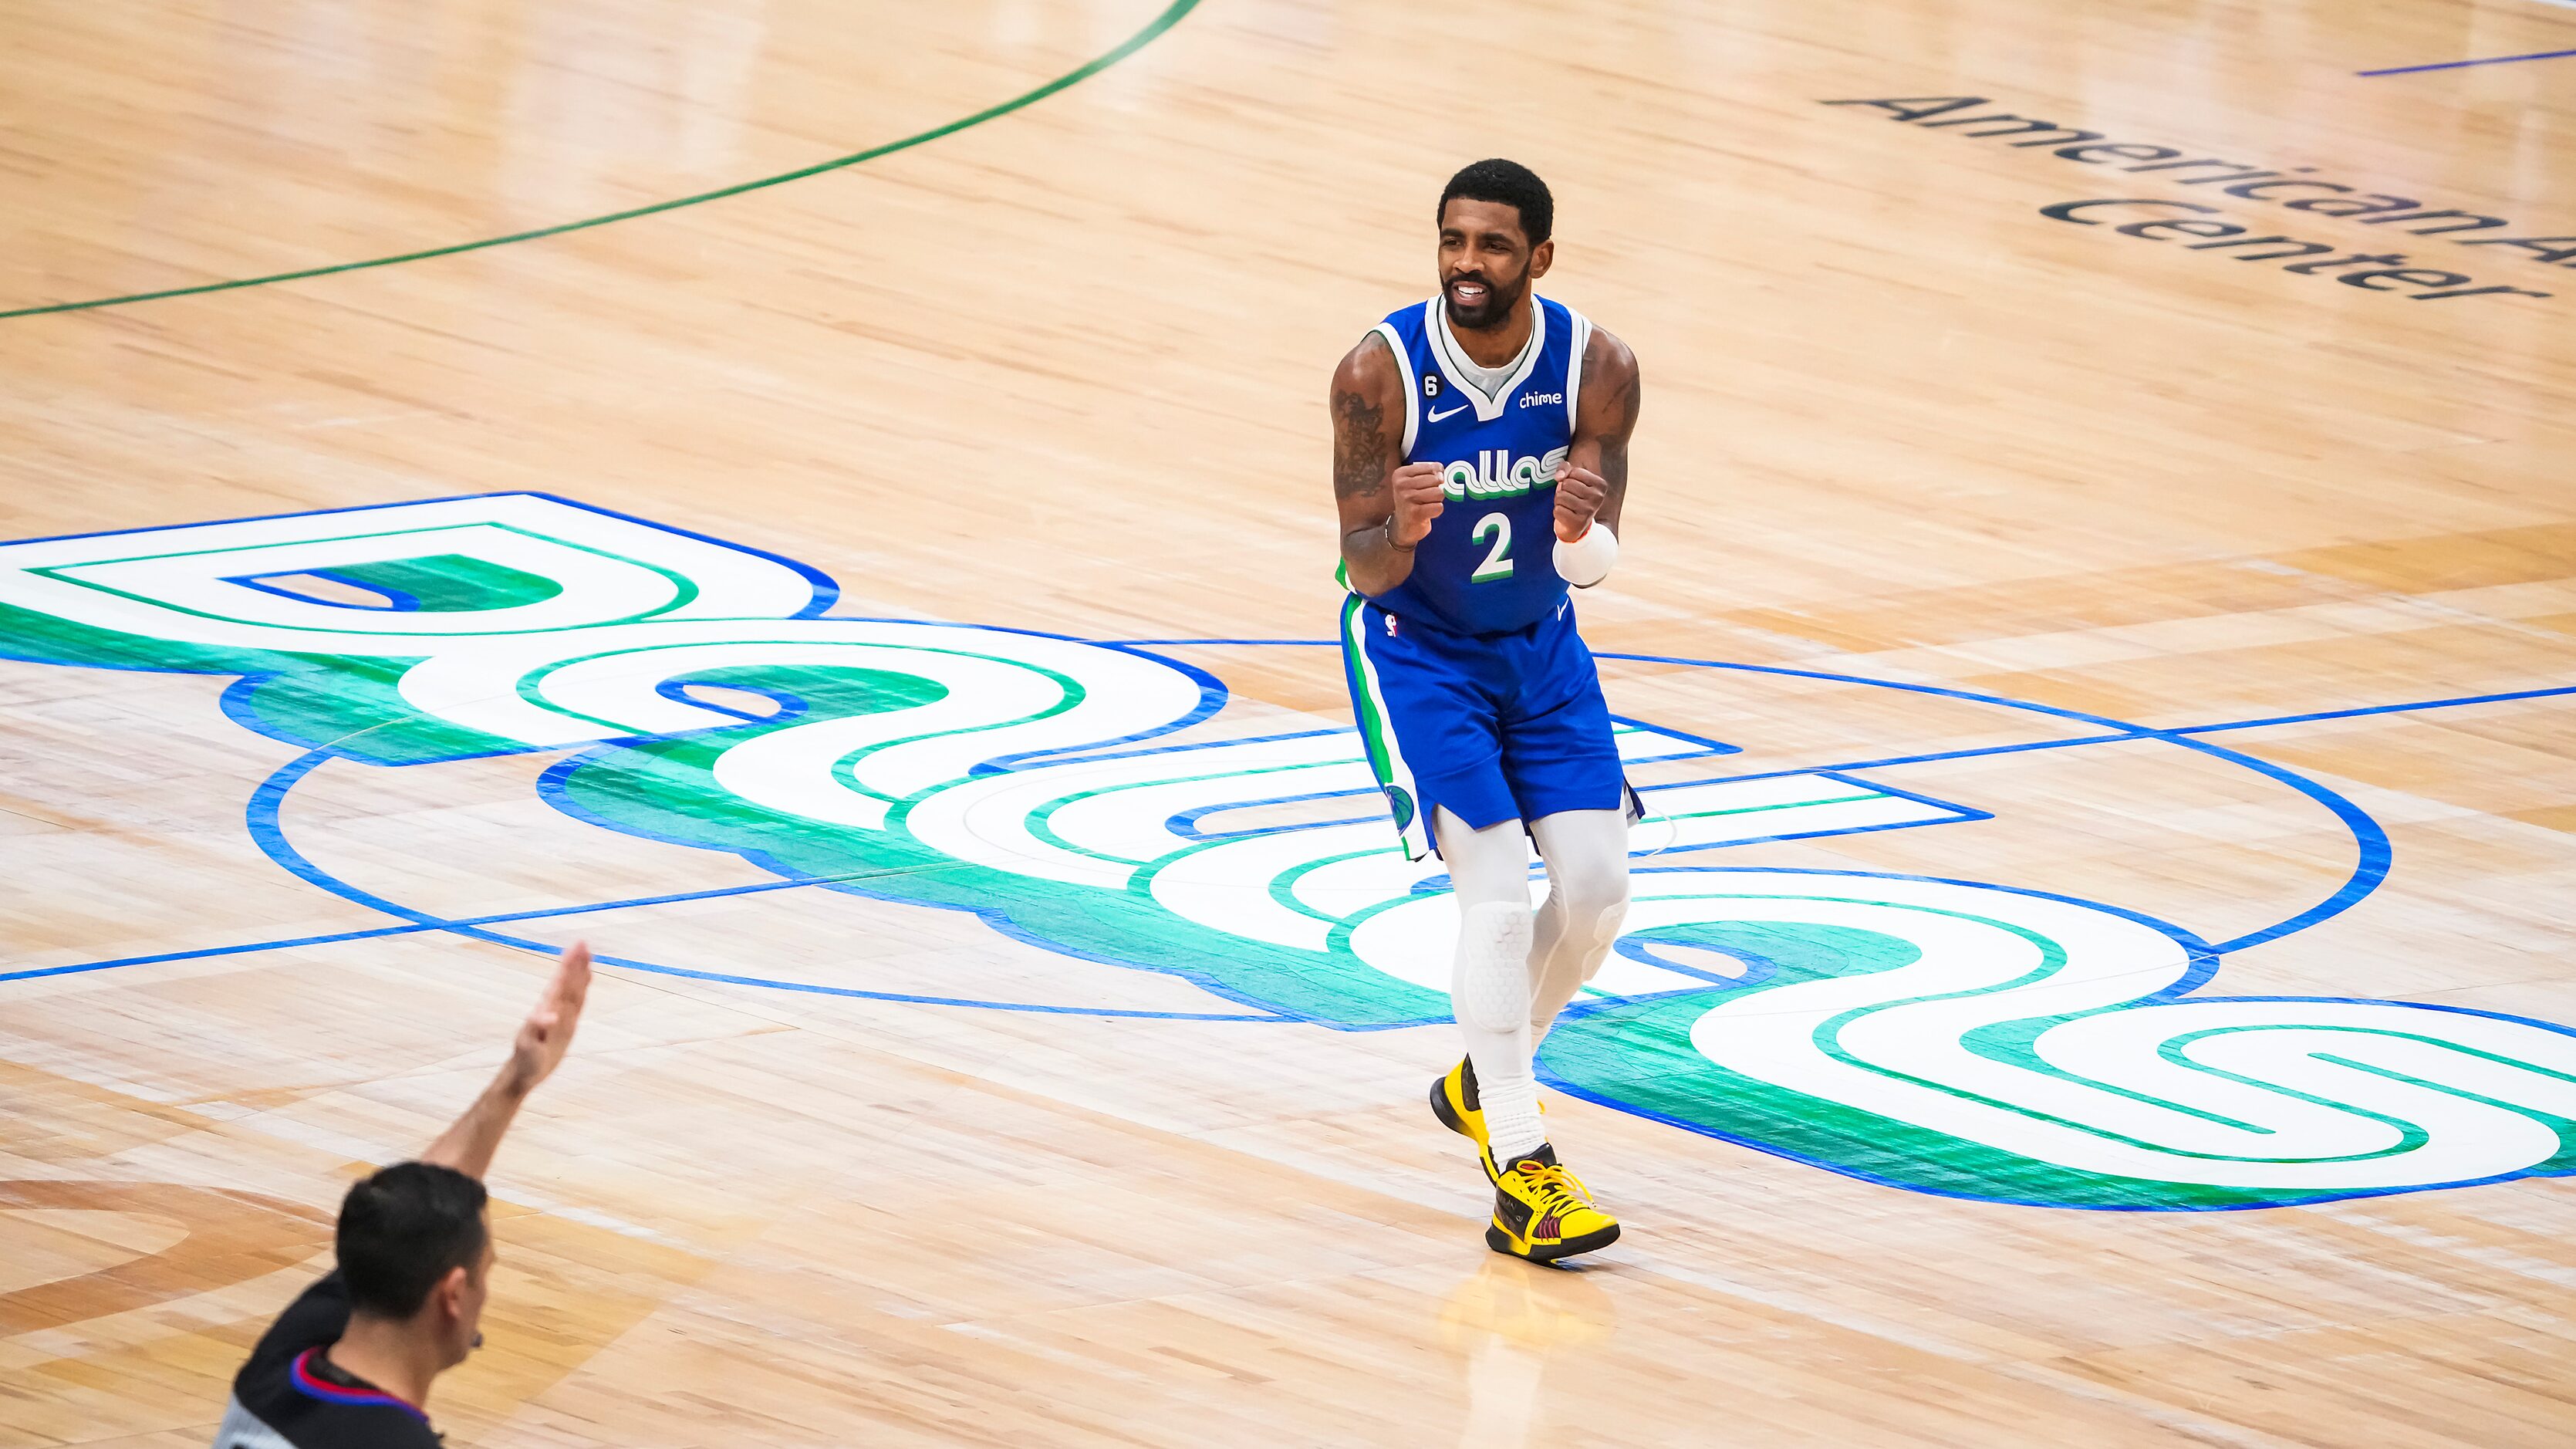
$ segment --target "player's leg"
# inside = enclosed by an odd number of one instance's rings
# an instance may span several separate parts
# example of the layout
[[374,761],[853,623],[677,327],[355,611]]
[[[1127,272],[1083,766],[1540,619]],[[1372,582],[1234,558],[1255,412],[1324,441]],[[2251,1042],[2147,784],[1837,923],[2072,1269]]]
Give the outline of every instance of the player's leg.
[[1561,1168],[1541,1126],[1534,1073],[1530,961],[1533,918],[1528,902],[1526,837],[1516,818],[1477,830],[1445,808],[1434,815],[1434,827],[1460,908],[1460,933],[1454,966],[1453,1006],[1469,1051],[1486,1134],[1483,1164],[1495,1187],[1495,1205],[1486,1240],[1496,1251],[1544,1262],[1605,1246],[1619,1235],[1618,1223],[1593,1205],[1579,1183]]
[[1530,955],[1534,920],[1529,903],[1527,838],[1517,818],[1476,830],[1445,807],[1435,812],[1434,828],[1459,910],[1459,933],[1453,965],[1453,1010],[1464,1037],[1488,1152],[1496,1163],[1536,1150],[1546,1139],[1539,1118],[1532,1060]]
[[1437,838],[1461,909],[1459,943],[1453,965],[1453,1008],[1474,1047],[1480,1014],[1468,999],[1501,998],[1491,1015],[1503,1028],[1430,1084],[1431,1109],[1443,1124],[1484,1148],[1489,1137],[1478,1068],[1485,1065],[1504,1078],[1505,1117],[1514,1120],[1514,1139],[1531,1134],[1518,1118],[1516,1081],[1529,1081],[1533,1116],[1535,1093],[1529,1058],[1527,953],[1530,936],[1527,840],[1501,767],[1493,698],[1476,677],[1484,647],[1419,626],[1406,630],[1383,611],[1355,598],[1344,605],[1343,640],[1346,674],[1368,759],[1386,795],[1408,859],[1427,858]]
[[1597,971],[1617,938],[1629,902],[1628,821],[1624,810],[1567,810],[1541,817],[1529,825],[1546,866],[1550,892],[1536,917],[1529,963],[1533,1043],[1542,1038],[1562,1009]]
[[[1569,815],[1597,817],[1592,828],[1552,829],[1551,879],[1560,897],[1547,953],[1523,958],[1523,1003],[1534,1022],[1551,1021],[1617,925],[1603,920],[1612,900],[1624,900],[1625,832],[1612,832],[1600,820],[1621,821],[1628,794],[1599,677],[1565,610],[1494,649],[1511,676],[1509,696],[1497,715],[1501,765],[1517,817],[1529,821]],[[1486,1239],[1496,1251],[1545,1262],[1605,1246],[1619,1236],[1620,1224],[1594,1204],[1582,1183],[1558,1164],[1552,1146],[1544,1144],[1513,1158],[1498,1134],[1487,1159],[1496,1181],[1496,1208]],[[1532,966],[1544,973],[1549,996],[1542,1014]]]
[[1628,900],[1627,836],[1629,792],[1597,669],[1569,621],[1554,618],[1535,629],[1523,665],[1526,688],[1504,720],[1499,743],[1517,811],[1528,822],[1546,863],[1550,890],[1536,922],[1531,968],[1534,1026],[1542,1036],[1564,1006],[1599,967],[1616,938]]

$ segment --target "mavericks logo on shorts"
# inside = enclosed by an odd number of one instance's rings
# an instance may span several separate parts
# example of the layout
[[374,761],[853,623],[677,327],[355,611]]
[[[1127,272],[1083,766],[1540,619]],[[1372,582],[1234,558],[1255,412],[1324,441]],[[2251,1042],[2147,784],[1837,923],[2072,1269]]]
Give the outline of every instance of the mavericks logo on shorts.
[[1412,823],[1416,808],[1414,800],[1408,792],[1399,786],[1384,786],[1395,828],[1400,832]]

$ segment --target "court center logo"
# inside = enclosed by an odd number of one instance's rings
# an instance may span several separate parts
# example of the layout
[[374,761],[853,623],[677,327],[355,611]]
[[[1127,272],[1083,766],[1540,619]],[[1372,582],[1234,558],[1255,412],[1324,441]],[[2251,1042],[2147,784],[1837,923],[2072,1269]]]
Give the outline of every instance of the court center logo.
[[[1442,1021],[1454,916],[1434,862],[1402,858],[1352,729],[1325,720],[1246,733],[1221,719],[1218,680],[1140,649],[972,626],[835,617],[829,579],[772,555],[540,495],[508,494],[0,545],[0,646],[23,660],[237,676],[224,706],[245,727],[309,750],[267,787],[280,795],[320,760],[394,769],[506,752],[559,753],[537,786],[548,804],[599,828],[736,855],[784,879],[971,912],[1081,971],[1127,967],[1172,973],[1263,1014],[1355,1031]],[[2545,1022],[2391,1002],[2205,995],[2217,956],[2188,931],[2110,906],[1973,881],[1724,866],[1711,846],[1979,818],[1979,812],[1832,770],[1691,780],[1650,789],[1633,905],[1618,951],[1544,1044],[1542,1070],[1565,1091],[1871,1180],[1932,1192],[2047,1205],[2168,1210],[2281,1204],[2576,1170],[2576,1036]],[[1684,772],[1728,747],[1646,723],[1622,723],[1622,754]],[[293,869],[293,851],[271,829],[261,844]]]

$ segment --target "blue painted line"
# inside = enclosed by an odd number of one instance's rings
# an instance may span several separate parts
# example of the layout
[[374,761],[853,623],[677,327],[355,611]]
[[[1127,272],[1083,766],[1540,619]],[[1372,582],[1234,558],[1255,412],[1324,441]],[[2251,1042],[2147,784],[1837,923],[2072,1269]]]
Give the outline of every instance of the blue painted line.
[[[1859,835],[1979,821],[1995,818],[1988,812],[1964,810],[1955,818],[1900,821],[1871,825],[1777,834],[1632,853],[1630,857],[1630,873],[1650,872],[1697,873],[1720,871],[1807,869],[1803,867],[1750,866],[1657,865],[1652,862],[1695,852],[1814,839],[1836,839]],[[1409,888],[1412,895],[1436,895],[1452,889],[1452,878],[1444,873],[1424,877]],[[1544,863],[1533,859],[1528,868],[1529,880],[1545,880]],[[2116,913],[2118,908],[2073,898],[2058,898]],[[1813,874],[1883,874],[1873,872],[1809,870]],[[1992,886],[1991,882],[1944,882],[1949,883]],[[1895,878],[1937,880],[1933,877],[1890,877]],[[2043,892],[2023,891],[2037,896]]]
[[[1610,717],[1614,724],[1628,725],[1640,731],[1682,740],[1700,746],[1700,755],[1722,755],[1743,753],[1742,747],[1668,726],[1612,713]],[[1653,762],[1698,757],[1690,755],[1658,756]]]
[[[664,679],[654,687],[656,695],[673,702],[726,715],[749,724],[775,726],[802,716],[810,708],[805,700],[786,691],[736,683],[711,683],[689,678]],[[778,707],[771,713],[763,715],[692,695],[687,692],[692,687],[736,692],[768,699]]]
[[2127,919],[2166,936],[2184,949],[2190,963],[2184,975],[2162,991],[2138,1000],[2158,1000],[2182,995],[2206,982],[2217,970],[2222,952],[2189,929],[2136,910],[2099,901],[2036,888],[1922,874],[1851,869],[1765,866],[1696,866],[1662,867],[1636,867],[1638,873],[1683,875],[1792,873],[1827,877],[1911,881],[2006,893],[2082,907]]
[[1991,813],[1924,794],[1874,782],[1833,768],[1813,772],[1842,784],[1915,803],[1951,814],[1963,820],[1992,819]]
[[[551,493],[522,489],[508,489],[407,501],[425,503],[522,496],[538,498],[779,563],[806,579],[813,588],[812,598],[790,618],[820,617],[840,599],[839,586],[830,576],[803,562],[774,552]],[[8,541],[13,544],[62,542],[125,535],[138,535],[226,524],[269,521],[378,510],[392,505],[379,503],[291,511],[198,523],[155,525],[139,528],[98,530]]]
[[[1970,823],[1994,818],[1990,813],[1961,809],[1956,815],[1946,818],[1899,821],[1863,826],[1842,827],[1768,835],[1686,846],[1670,846],[1632,856],[1632,861],[1664,859],[1695,852],[1812,839],[1838,838],[1939,825]],[[1673,867],[1677,869],[1701,869],[1709,867]],[[1632,870],[1646,867],[1631,864]]]
[[1237,638],[1166,638],[1116,641],[1095,641],[1112,647],[1257,646],[1277,646],[1338,647],[1338,641],[1329,639]]
[[1050,768],[1073,764],[1086,764],[1167,754],[1215,750],[1238,745],[1272,743],[1334,735],[1355,735],[1356,731],[1348,727],[1334,727],[1272,735],[1233,737],[1122,750],[1093,751],[1095,747],[1086,746],[1081,753],[1070,751],[1007,757],[1012,763],[1001,768],[1016,769],[1032,763]]
[[[297,783],[335,756],[325,750],[313,750],[279,768],[255,790],[245,810],[246,829],[270,860],[320,890],[423,927],[547,956],[562,949],[556,944],[500,934],[463,921],[441,918],[375,895],[320,868],[285,839],[280,816],[285,798]],[[876,991],[698,971],[633,958],[601,955],[603,963],[656,974],[857,999],[1059,1015],[1195,1021],[1284,1021],[1296,1019],[1281,1014],[1162,1012],[1115,1008],[1093,1008]],[[776,870],[794,878],[705,893],[687,893],[669,899],[793,888],[823,883],[825,879]],[[599,907],[570,907],[525,916],[581,913]]]
[[[2393,862],[2393,846],[2384,828],[2365,810],[2345,797],[2292,770],[2234,751],[2208,747],[2210,753],[2261,773],[2304,793],[2336,814],[2350,831],[2357,849],[2356,863],[2343,885],[2325,899],[2285,919],[2216,944],[2213,948],[2222,955],[2286,937],[2345,912],[2376,890],[2385,879]],[[2196,743],[2176,737],[2177,742],[2189,745]]]
[[1895,681],[1821,671],[1677,657],[1596,651],[1596,657],[1678,664],[1875,687],[2023,710],[2113,731],[2128,738],[2168,742],[2258,772],[2310,797],[2335,815],[2354,837],[2357,861],[2344,882],[2325,899],[2284,920],[2234,939],[2219,949],[2232,950],[2280,938],[2334,917],[2366,898],[2385,879],[2392,852],[2385,832],[2367,812],[2327,787],[2296,772],[2225,747],[2183,735],[2076,710],[1942,686]]
[[417,923],[379,928],[110,959],[44,968],[36,968],[0,973],[0,982],[85,973],[108,969],[338,943],[423,932],[432,928]]
[[284,839],[281,816],[284,800],[297,783],[336,756],[324,749],[313,749],[281,766],[257,786],[245,806],[245,827],[254,842],[271,860],[309,884],[341,898],[422,926],[437,927],[445,925],[438,917],[406,907],[338,880],[314,865]]
[[1710,990],[1736,992],[1766,981],[1777,975],[1777,963],[1750,953],[1713,952],[1736,957],[1747,969],[1741,977],[1729,977],[1656,954],[1656,946],[1670,947],[1678,943],[1647,936],[1622,935],[1614,944],[1613,951],[1625,959],[1706,983],[1706,987],[1623,996],[1603,995],[1587,999],[1577,998],[1596,1010],[1643,1001]]
[[827,878],[768,881],[728,887],[449,919],[423,915],[409,924],[289,938],[281,938],[0,973],[0,982],[82,973],[117,968],[332,944],[451,929],[513,923],[779,891],[827,882]]
[[2576,686],[2553,687],[2297,714],[2178,728],[2167,732],[2178,736],[2268,727],[2289,724],[2576,695]]
[[2552,51],[2370,70],[2354,73],[2360,77],[2374,77],[2413,74],[2473,67],[2576,56],[2576,48]]
[[[1099,641],[1052,631],[1006,626],[980,625],[944,620],[861,615],[832,615],[834,619],[852,622],[899,624],[1018,635],[1107,648],[1149,659],[1189,678],[1200,686],[1200,698],[1191,710],[1166,723],[1110,740],[1094,742],[1078,748],[1089,750],[1157,738],[1194,725],[1218,712],[1230,697],[1222,681],[1205,669],[1151,652],[1140,646],[1148,641]],[[994,757],[969,768],[969,775],[1000,774],[1033,760],[1054,763],[1057,755],[1071,753],[1065,750],[1035,750]]]
[[[12,545],[76,541],[97,538],[132,535],[136,536],[199,527],[280,520],[377,510],[389,506],[383,502],[297,510],[191,523],[149,525],[140,527],[93,530],[7,541]],[[456,495],[415,502],[441,502],[467,499],[524,496],[529,490],[510,489]],[[658,528],[667,527],[628,515],[617,516]],[[604,509],[591,508],[596,512],[610,512]],[[547,494],[534,494],[540,497],[555,497]]]
[[[2410,1009],[2476,1017],[2534,1027],[2565,1036],[2576,1037],[2576,1026],[2517,1014],[2432,1002],[2337,996],[2303,996],[2269,994],[2192,997],[2193,1001],[2301,1004],[2324,1003],[2367,1005],[2395,1005]],[[2517,1062],[2519,1068],[2555,1076],[2567,1075],[2529,1062]]]
[[417,596],[391,586],[368,583],[335,569],[312,570],[313,576],[353,588],[373,593],[387,600],[392,611],[408,613],[425,612]]
[[[223,581],[299,603],[367,612],[422,612],[418,597],[387,586],[366,583],[331,569],[311,569],[256,575],[226,576]],[[288,579],[297,577],[318,578],[376,595],[385,602],[378,604],[359,604],[321,597],[267,582],[272,579]]]
[[2159,730],[2141,726],[2119,733],[2081,736],[1851,761],[1722,777],[1727,781],[1776,778],[1795,774],[1863,770],[2042,751],[2096,744],[2162,740],[2171,736],[2194,736],[2312,722],[2575,695],[2576,685],[2543,688],[2229,721]]
[[[2576,694],[2576,685],[2445,698],[2156,730],[2152,727],[2121,724],[2122,734],[2080,737],[1859,762],[1833,768],[1862,768],[1875,764],[1899,764],[2105,742],[2148,734],[2195,734],[2360,715],[2405,712]],[[1239,639],[1214,638],[1129,641],[1175,646],[1200,645],[1273,645],[1337,649],[1338,640]],[[1779,672],[1775,667],[1604,652],[1600,657]],[[2053,713],[2072,714],[2045,706],[1958,691],[1948,691],[1972,699]],[[1810,677],[1893,687],[1914,688],[1860,676],[1825,674]],[[1643,726],[1678,734],[1659,724]]]
[[[1697,749],[1678,753],[1621,760],[1623,770],[1650,765],[1664,765],[1712,759],[1743,753],[1741,747],[1731,747],[1723,749]],[[1636,788],[1670,788],[1670,784]],[[1676,783],[1705,783],[1705,781],[1686,781]]]
[[[804,619],[821,617],[840,600],[841,592],[836,580],[819,569],[791,557],[768,550],[551,493],[515,490],[565,505],[714,545],[728,550],[753,555],[784,566],[804,578],[813,590],[808,601],[789,618]],[[510,492],[464,496],[511,496]]]
[[[1293,1018],[1273,1013],[1176,1012],[1097,1007],[1084,1007],[949,997],[836,987],[813,983],[703,971],[622,957],[602,955],[595,958],[601,963],[672,977],[836,997],[905,1004],[965,1007],[1030,1014],[1045,1014],[1102,1018],[1166,1020],[1205,1022],[1285,1022]],[[449,927],[459,934],[543,955],[553,956],[562,948],[548,943],[515,938],[471,928]]]
[[[1192,679],[1200,688],[1200,697],[1190,711],[1168,722],[1124,736],[1082,747],[1086,749],[1132,744],[1164,737],[1211,718],[1222,709],[1230,697],[1222,682],[1208,672],[1191,665],[1133,649],[1122,651],[1153,659]],[[1028,751],[994,757],[970,768],[968,775],[1000,774],[1033,762],[1054,764],[1056,756],[1072,753],[1066,749]]]
[[1380,792],[1374,788],[1361,788],[1269,797],[1188,808],[1167,818],[1164,825],[1174,835],[1187,840],[1226,840],[1323,828],[1328,826],[1364,823],[1376,817],[1366,816],[1353,820],[1302,822],[1287,826],[1258,827],[1238,830],[1203,831],[1198,823],[1206,817],[1241,810],[1342,798],[1377,797]]
[[[1830,763],[1710,777],[1640,788],[1641,796],[1684,786],[1747,782],[1815,774],[1837,777],[1846,772],[2040,751],[2107,743],[2124,743],[2157,738],[2150,732],[2093,735]],[[1885,793],[1902,795],[1908,793],[1875,781],[1857,780],[1856,784]]]
[[238,676],[218,694],[218,709],[236,724],[256,736],[303,748],[311,748],[311,741],[281,731],[267,723],[256,711],[254,704],[261,689],[281,676],[275,672],[263,673],[246,673]]

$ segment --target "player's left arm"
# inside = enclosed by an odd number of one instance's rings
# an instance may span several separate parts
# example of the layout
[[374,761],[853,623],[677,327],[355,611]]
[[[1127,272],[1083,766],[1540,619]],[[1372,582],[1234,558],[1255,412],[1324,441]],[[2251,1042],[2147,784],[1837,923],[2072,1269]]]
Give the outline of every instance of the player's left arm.
[[1557,473],[1555,527],[1558,538],[1570,542],[1582,537],[1596,520],[1617,534],[1629,474],[1629,443],[1640,409],[1640,372],[1633,351],[1608,331],[1593,329],[1584,357],[1574,439]]

